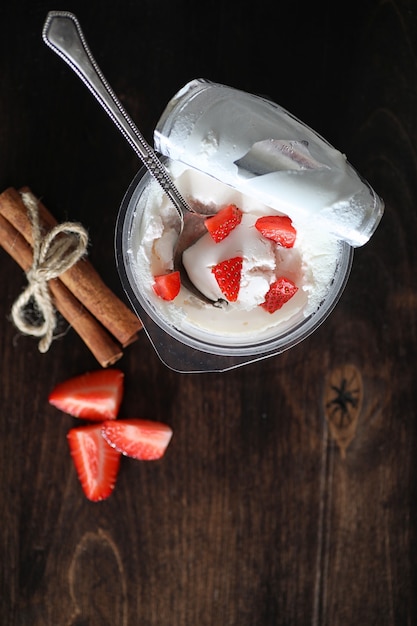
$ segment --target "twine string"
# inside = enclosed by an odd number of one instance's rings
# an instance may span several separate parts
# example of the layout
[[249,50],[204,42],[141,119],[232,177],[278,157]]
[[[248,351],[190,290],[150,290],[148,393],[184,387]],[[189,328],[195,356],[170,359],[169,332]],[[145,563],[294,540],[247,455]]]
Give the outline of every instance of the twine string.
[[[38,347],[41,353],[47,352],[53,340],[53,335],[57,321],[55,308],[53,304],[48,284],[49,280],[56,278],[71,267],[86,253],[88,241],[88,235],[85,229],[80,223],[66,222],[59,224],[50,230],[46,235],[42,236],[39,220],[38,203],[30,193],[25,192],[21,194],[31,222],[33,239],[33,262],[31,267],[26,273],[28,283],[13,305],[11,313],[14,324],[22,333],[41,338]],[[34,310],[37,314],[35,319],[29,313]]]

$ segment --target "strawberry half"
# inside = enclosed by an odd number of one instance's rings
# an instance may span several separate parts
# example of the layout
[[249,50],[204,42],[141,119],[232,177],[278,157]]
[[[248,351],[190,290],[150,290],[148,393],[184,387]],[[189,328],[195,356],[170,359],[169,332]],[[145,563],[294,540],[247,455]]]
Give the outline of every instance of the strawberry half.
[[58,384],[49,395],[49,403],[64,412],[76,417],[95,421],[107,419],[115,419],[122,401],[124,376],[123,372],[117,369],[104,369],[83,374]]
[[243,261],[243,257],[238,256],[221,262],[211,269],[222,292],[228,301],[232,302],[236,301],[239,293]]
[[67,434],[67,438],[74,465],[84,493],[89,500],[96,501],[108,498],[114,489],[120,465],[121,454],[107,443],[101,433],[101,423],[72,428]]
[[102,435],[108,444],[124,455],[141,460],[154,460],[159,459],[163,456],[172,436],[173,432],[171,428],[163,423],[140,419],[123,419],[125,420],[107,421],[102,424]]
[[179,271],[175,271],[168,274],[160,275],[154,277],[154,281],[153,288],[156,294],[161,298],[165,300],[170,301],[174,299],[178,294],[180,290],[181,284],[180,279],[180,275]]
[[230,204],[220,210],[214,215],[207,218],[204,223],[213,240],[218,243],[227,237],[232,230],[241,222],[242,216],[242,212],[235,204]]
[[266,238],[271,240],[286,248],[290,248],[294,246],[296,235],[296,229],[293,227],[291,219],[287,216],[271,215],[273,216],[263,216],[257,219],[255,226],[260,233]]
[[265,297],[265,301],[260,306],[270,313],[273,313],[279,309],[294,296],[298,289],[298,287],[290,280],[284,277],[281,277],[271,284],[270,288]]

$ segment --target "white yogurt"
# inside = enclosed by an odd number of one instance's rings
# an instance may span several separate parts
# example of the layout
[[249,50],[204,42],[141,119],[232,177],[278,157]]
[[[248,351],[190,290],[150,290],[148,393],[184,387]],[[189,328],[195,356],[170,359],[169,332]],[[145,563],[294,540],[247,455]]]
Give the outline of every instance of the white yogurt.
[[[242,221],[226,239],[216,245],[208,233],[185,253],[184,260],[190,277],[201,291],[214,300],[223,297],[210,269],[221,260],[238,255],[243,256],[242,280],[238,300],[220,308],[200,302],[183,286],[174,301],[167,302],[156,296],[153,290],[154,276],[170,271],[173,266],[173,247],[177,238],[178,214],[157,183],[152,179],[140,198],[140,210],[136,211],[130,230],[129,252],[131,267],[138,289],[158,315],[178,330],[204,341],[213,341],[225,346],[246,345],[272,338],[287,331],[317,311],[329,291],[341,253],[341,243],[333,236],[313,224],[293,223],[297,231],[294,247],[284,248],[262,237],[253,225],[259,216],[277,214],[275,210],[210,177],[177,162],[170,165],[171,174],[184,197],[215,206],[219,209],[229,203],[235,203],[243,212]],[[270,285],[277,275],[284,276],[296,284],[299,290],[282,308],[271,314],[260,306]]]

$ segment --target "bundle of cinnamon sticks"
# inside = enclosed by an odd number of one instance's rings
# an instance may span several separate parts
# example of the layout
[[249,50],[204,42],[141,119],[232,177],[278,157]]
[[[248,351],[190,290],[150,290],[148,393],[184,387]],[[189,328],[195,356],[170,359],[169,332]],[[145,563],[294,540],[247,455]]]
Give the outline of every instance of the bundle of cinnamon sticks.
[[[124,348],[135,341],[142,326],[138,318],[105,284],[90,262],[83,258],[57,278],[51,279],[48,284],[52,298],[55,307],[82,339],[101,365],[106,368],[121,358]],[[26,273],[31,267],[33,262],[33,243],[32,226],[21,194],[30,194],[38,205],[40,227],[46,232],[56,225],[57,221],[41,202],[34,196],[29,188],[24,188],[19,191],[13,188],[7,188],[0,196],[0,244]]]

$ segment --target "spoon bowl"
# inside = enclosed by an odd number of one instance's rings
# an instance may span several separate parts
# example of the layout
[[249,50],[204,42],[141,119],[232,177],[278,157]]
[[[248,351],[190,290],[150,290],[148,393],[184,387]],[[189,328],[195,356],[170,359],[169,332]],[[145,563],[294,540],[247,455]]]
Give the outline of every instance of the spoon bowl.
[[184,214],[181,233],[174,247],[173,262],[174,269],[180,272],[182,285],[191,293],[202,301],[215,306],[220,306],[226,302],[223,300],[215,301],[211,300],[197,288],[189,278],[183,263],[183,252],[190,247],[204,235],[208,232],[205,223],[205,219],[213,214],[212,208],[200,203],[193,202],[193,207],[194,211]]

